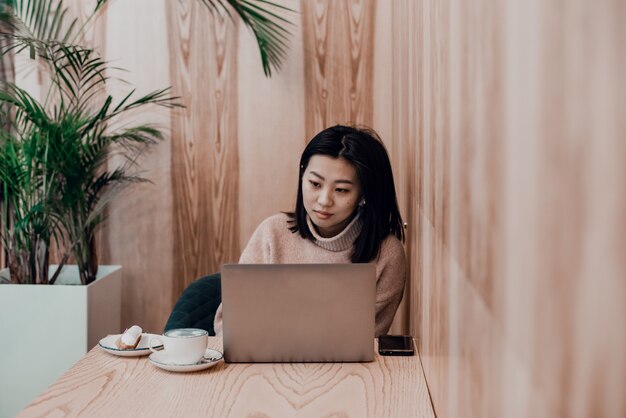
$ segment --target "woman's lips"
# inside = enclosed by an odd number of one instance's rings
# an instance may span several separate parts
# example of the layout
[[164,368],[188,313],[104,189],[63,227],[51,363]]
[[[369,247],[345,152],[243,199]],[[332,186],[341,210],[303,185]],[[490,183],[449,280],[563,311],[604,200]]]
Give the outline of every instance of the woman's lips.
[[320,211],[313,211],[316,213],[317,217],[324,220],[329,218],[333,215],[331,213]]

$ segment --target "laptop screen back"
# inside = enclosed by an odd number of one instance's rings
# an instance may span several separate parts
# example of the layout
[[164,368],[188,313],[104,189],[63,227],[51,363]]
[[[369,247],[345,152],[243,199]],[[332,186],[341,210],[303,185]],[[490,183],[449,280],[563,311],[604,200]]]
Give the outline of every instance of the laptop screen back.
[[222,267],[223,333],[225,362],[343,362],[372,361],[374,357],[375,313],[375,295],[376,281],[374,264],[229,264]]

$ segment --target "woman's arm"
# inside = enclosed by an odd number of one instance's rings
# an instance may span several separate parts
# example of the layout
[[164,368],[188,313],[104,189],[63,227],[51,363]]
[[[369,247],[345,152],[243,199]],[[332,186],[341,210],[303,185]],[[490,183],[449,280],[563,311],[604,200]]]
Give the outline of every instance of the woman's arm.
[[[271,262],[271,223],[273,217],[267,219],[258,226],[242,253],[239,260],[239,264],[263,264]],[[221,336],[223,331],[223,313],[222,304],[220,303],[216,312],[214,322],[214,330],[217,336]]]
[[376,306],[376,336],[384,335],[388,332],[403,296],[406,277],[406,259],[403,247],[400,241],[394,236],[390,235],[383,241],[380,254],[377,263]]

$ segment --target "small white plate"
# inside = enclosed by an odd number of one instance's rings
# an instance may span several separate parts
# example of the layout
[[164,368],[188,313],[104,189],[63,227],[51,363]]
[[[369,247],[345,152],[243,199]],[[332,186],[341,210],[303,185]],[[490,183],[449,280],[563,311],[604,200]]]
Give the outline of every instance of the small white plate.
[[166,353],[162,351],[152,353],[149,357],[150,362],[154,365],[164,370],[176,372],[190,372],[202,370],[209,368],[215,365],[223,358],[223,354],[219,351],[209,348],[207,348],[203,358],[198,363],[185,365],[173,364],[169,362]]
[[[135,349],[121,349],[117,347],[117,342],[122,334],[110,335],[100,340],[99,345],[104,351],[114,355],[128,357],[149,355],[151,352],[149,348],[149,341],[151,337],[158,337],[159,335],[147,333],[143,333],[139,342],[139,343]],[[157,345],[152,348],[161,349],[163,345]]]

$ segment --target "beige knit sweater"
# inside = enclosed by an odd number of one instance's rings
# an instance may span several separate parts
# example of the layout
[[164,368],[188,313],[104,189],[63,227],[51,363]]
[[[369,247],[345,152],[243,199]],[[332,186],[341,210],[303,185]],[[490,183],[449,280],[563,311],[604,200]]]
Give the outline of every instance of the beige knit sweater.
[[[288,216],[281,213],[268,218],[259,225],[239,259],[239,264],[287,264],[310,263],[349,263],[354,241],[362,230],[358,216],[337,236],[330,238],[324,238],[318,235],[309,219],[309,228],[315,238],[314,242],[288,230]],[[376,265],[376,336],[387,334],[403,294],[405,279],[405,255],[402,243],[391,233],[382,243],[379,257],[373,261]],[[222,307],[221,303],[215,315],[214,328],[218,336],[222,334]]]

